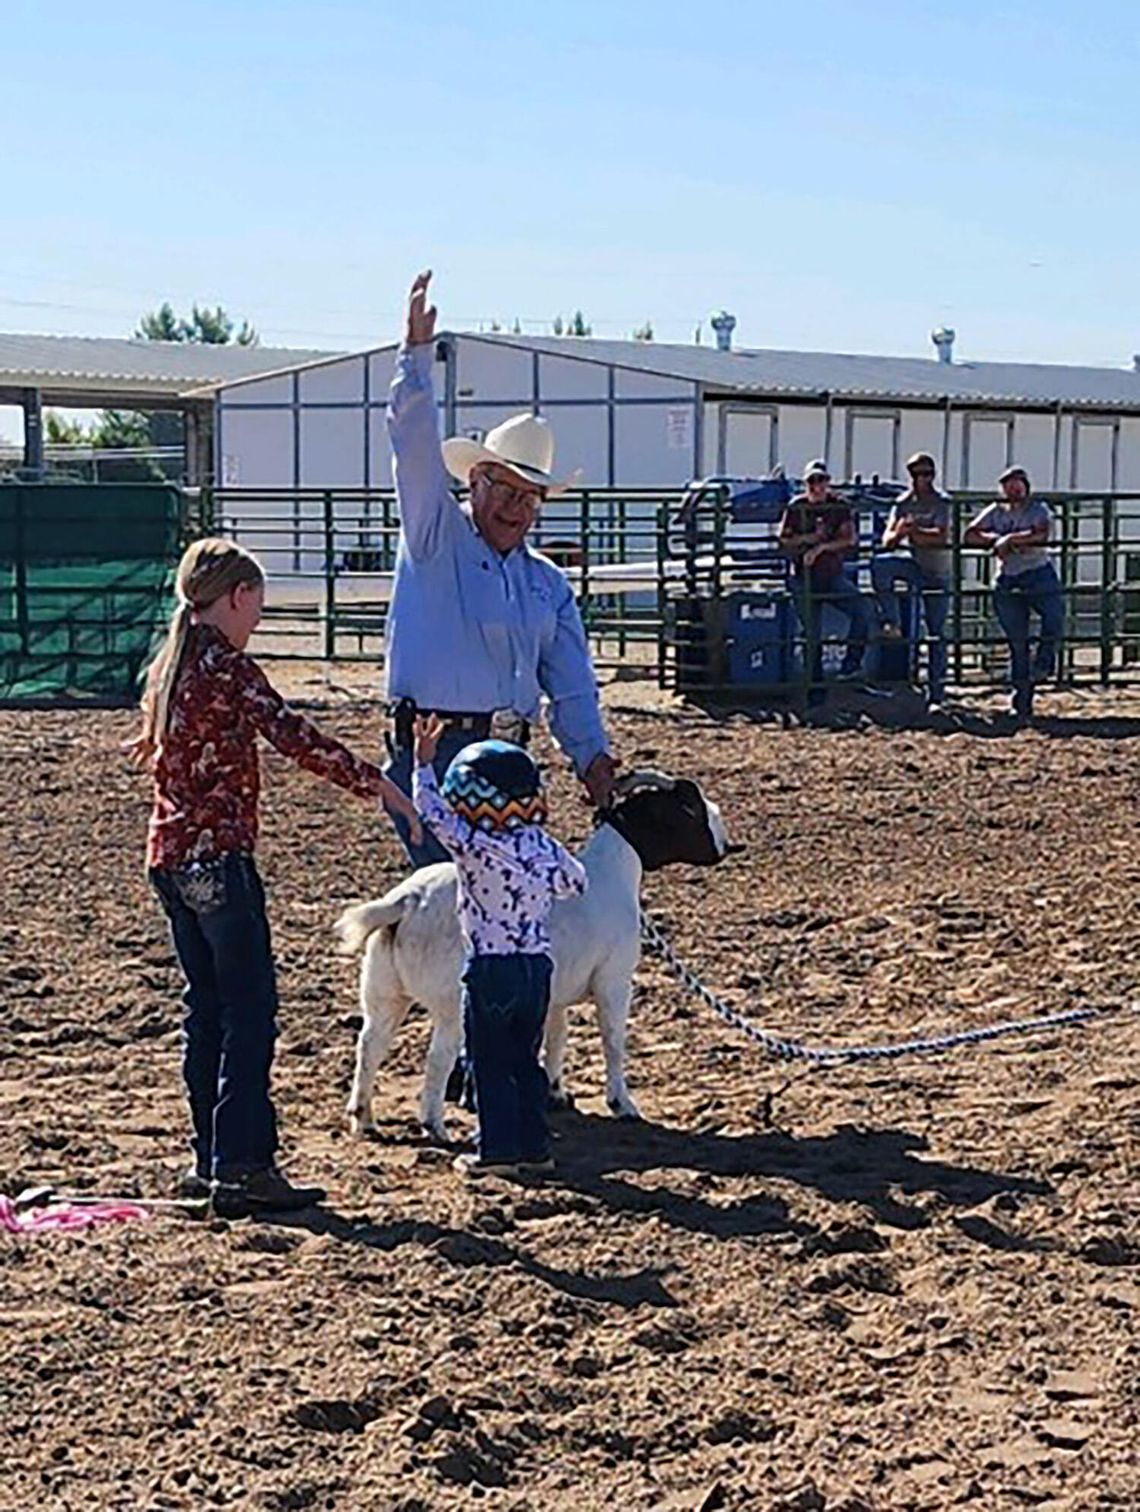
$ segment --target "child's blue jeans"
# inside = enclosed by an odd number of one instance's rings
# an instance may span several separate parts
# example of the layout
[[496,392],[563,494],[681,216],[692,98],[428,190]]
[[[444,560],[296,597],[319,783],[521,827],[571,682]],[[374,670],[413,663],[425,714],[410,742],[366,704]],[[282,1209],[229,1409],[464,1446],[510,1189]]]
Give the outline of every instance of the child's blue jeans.
[[277,994],[264,892],[252,856],[233,852],[217,859],[173,870],[151,870],[150,878],[169,920],[173,943],[186,978],[183,1071],[190,1104],[196,1167],[201,1175],[234,1175],[270,1166],[277,1148],[276,1116],[270,1095],[270,1073],[276,1034]]
[[505,1162],[540,1160],[549,1156],[549,1136],[546,1121],[548,1082],[538,1060],[550,995],[552,960],[546,954],[472,955],[467,958],[462,979],[466,1050],[474,1074],[479,1128],[479,1155],[484,1161]]

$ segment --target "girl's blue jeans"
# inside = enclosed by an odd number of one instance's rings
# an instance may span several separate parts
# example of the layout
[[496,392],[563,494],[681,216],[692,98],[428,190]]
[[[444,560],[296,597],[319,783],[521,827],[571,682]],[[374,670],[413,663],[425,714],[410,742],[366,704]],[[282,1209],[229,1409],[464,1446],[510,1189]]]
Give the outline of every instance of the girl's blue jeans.
[[270,1072],[275,1044],[278,1001],[264,891],[251,855],[233,852],[220,858],[172,870],[151,869],[150,878],[168,918],[173,943],[186,979],[183,1072],[190,1103],[196,1168],[204,1176],[233,1176],[270,1166],[277,1148],[277,1122],[270,1094]]

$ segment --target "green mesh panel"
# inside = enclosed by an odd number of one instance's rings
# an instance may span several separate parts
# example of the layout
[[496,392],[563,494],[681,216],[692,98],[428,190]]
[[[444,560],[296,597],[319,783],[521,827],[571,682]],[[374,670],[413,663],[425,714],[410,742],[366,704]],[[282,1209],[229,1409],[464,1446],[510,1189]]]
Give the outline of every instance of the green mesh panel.
[[135,702],[139,694],[141,674],[166,624],[173,575],[182,543],[182,503],[179,491],[165,485],[0,485],[0,699],[6,701]]

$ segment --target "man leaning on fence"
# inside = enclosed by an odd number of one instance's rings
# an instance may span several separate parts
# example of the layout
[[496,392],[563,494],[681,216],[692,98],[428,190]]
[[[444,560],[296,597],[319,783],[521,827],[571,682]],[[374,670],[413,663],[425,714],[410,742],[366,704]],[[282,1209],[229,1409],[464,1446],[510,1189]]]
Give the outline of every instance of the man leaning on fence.
[[821,459],[807,464],[804,476],[805,492],[790,501],[779,525],[779,547],[791,561],[798,608],[805,633],[810,674],[809,703],[818,704],[823,700],[822,616],[824,604],[831,604],[849,619],[849,630],[840,676],[850,678],[859,675],[866,647],[869,616],[867,606],[854,581],[847,574],[844,563],[857,546],[854,516],[848,504],[831,490],[829,469]]
[[935,486],[936,466],[931,454],[919,451],[906,464],[911,487],[895,501],[882,536],[883,551],[871,560],[872,581],[880,612],[882,636],[886,639],[897,639],[903,635],[898,587],[902,582],[908,590],[909,622],[906,639],[913,639],[920,629],[919,605],[927,627],[929,651],[928,706],[935,711],[944,699],[947,658],[944,634],[952,572],[950,536],[952,506],[949,497]]
[[[1028,723],[1033,713],[1034,685],[1049,678],[1055,671],[1057,647],[1063,628],[1064,614],[1062,587],[1047,550],[1052,528],[1052,515],[1045,501],[1032,499],[1030,479],[1023,467],[1010,466],[999,477],[1003,498],[990,504],[971,521],[964,536],[966,545],[991,548],[1001,567],[993,589],[994,610],[1007,639],[1011,656],[1012,712],[1020,724]],[[1040,630],[1035,657],[1030,661],[1030,613],[1039,616]]]
[[[441,444],[432,381],[436,309],[428,304],[429,272],[416,278],[410,293],[405,340],[399,353],[388,412],[401,530],[386,641],[388,695],[391,702],[390,761],[385,774],[410,794],[415,714],[438,712],[445,726],[432,764],[440,778],[461,748],[492,733],[525,745],[545,694],[551,731],[597,806],[609,804],[615,776],[600,713],[596,680],[575,596],[564,573],[525,543],[543,499],[566,488],[553,477],[554,437],[545,421],[526,412],[506,421],[479,442],[458,436]],[[422,845],[413,843],[401,818],[395,819],[410,860],[417,866],[448,859],[448,853],[426,830]],[[461,508],[453,495],[449,474],[470,487],[470,504]]]

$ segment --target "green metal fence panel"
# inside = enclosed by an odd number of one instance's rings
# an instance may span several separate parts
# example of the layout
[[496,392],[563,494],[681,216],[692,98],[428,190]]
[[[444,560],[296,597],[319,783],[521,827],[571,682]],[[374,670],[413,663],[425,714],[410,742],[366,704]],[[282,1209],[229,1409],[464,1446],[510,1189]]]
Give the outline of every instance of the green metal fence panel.
[[[668,688],[756,697],[757,687],[731,682],[733,596],[752,587],[771,588],[789,598],[790,670],[778,689],[765,683],[762,692],[804,693],[806,648],[774,540],[743,540],[731,516],[728,485],[718,481],[704,486],[700,509],[683,511],[678,491],[595,489],[569,493],[543,505],[534,542],[570,574],[598,664],[642,667]],[[197,526],[236,537],[261,557],[270,578],[269,609],[254,649],[261,655],[380,662],[399,533],[398,509],[391,489],[222,489],[196,497],[192,517]],[[1047,494],[1058,522],[1053,552],[1065,588],[1066,620],[1059,675],[1064,682],[1116,682],[1135,675],[1140,649],[1140,494]],[[1008,651],[993,611],[991,557],[961,544],[965,526],[991,495],[963,493],[954,496],[953,590],[948,628],[950,681],[960,685],[993,683],[1005,677]],[[859,583],[870,594],[869,563],[877,545],[867,511],[860,516]],[[825,660],[837,652],[836,636],[827,636]]]
[[[399,534],[399,516],[393,491],[374,489],[225,489],[202,494],[195,515],[206,527],[237,539],[261,558],[270,581],[267,613],[254,647],[260,656],[380,661]],[[573,583],[597,661],[602,665],[643,661],[648,675],[654,673],[662,632],[658,563],[659,513],[675,511],[678,496],[670,490],[598,490],[571,493],[544,504],[533,543],[566,570]]]
[[135,702],[139,694],[143,669],[167,621],[173,574],[183,542],[184,510],[180,490],[166,485],[56,485],[50,484],[0,485],[0,699],[6,702]]
[[[771,523],[765,551],[735,528],[726,494],[704,497],[700,510],[662,526],[661,561],[663,637],[660,658],[663,685],[697,696],[726,697],[743,702],[776,694],[795,697],[806,694],[812,652],[776,541],[776,522]],[[1069,493],[1040,494],[1051,506],[1056,524],[1051,550],[1061,580],[1065,603],[1065,621],[1058,665],[1058,684],[1117,683],[1133,680],[1140,657],[1140,494]],[[954,498],[951,602],[947,633],[951,682],[960,685],[1003,682],[1008,666],[1007,646],[993,611],[991,554],[962,544],[968,521],[993,495],[961,493]],[[734,657],[733,605],[750,592],[768,592],[785,605],[779,619],[788,626],[785,676],[777,682],[740,681],[741,656]],[[864,512],[853,570],[860,586],[870,595],[869,566],[878,545],[877,530]],[[838,659],[844,630],[824,637],[824,655]],[[924,625],[919,632],[919,656],[924,662],[929,650]]]

